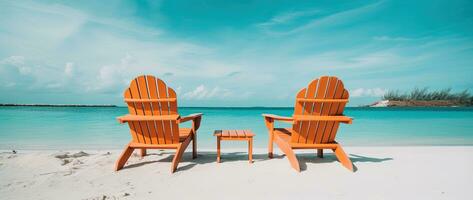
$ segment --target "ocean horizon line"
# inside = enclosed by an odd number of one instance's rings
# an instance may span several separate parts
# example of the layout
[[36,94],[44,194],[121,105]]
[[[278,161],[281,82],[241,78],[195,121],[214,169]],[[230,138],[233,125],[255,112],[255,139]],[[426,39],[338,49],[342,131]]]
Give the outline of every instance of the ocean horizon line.
[[[428,110],[441,110],[445,109],[450,110],[463,110],[467,109],[468,110],[473,109],[473,107],[469,106],[437,106],[439,107],[419,106],[414,107],[408,106],[404,107],[400,106],[390,107],[373,107],[362,105],[357,106],[346,106],[346,108],[351,109],[357,109],[380,110],[386,110],[384,109],[393,110],[416,110],[418,109],[423,110],[427,109]],[[65,107],[78,107],[88,108],[86,107],[95,108],[126,108],[126,105],[104,104],[22,104],[4,103],[0,103],[0,107],[58,107],[56,108]],[[190,109],[269,109],[267,110],[274,109],[288,109],[286,110],[294,109],[294,106],[179,106],[179,108]]]

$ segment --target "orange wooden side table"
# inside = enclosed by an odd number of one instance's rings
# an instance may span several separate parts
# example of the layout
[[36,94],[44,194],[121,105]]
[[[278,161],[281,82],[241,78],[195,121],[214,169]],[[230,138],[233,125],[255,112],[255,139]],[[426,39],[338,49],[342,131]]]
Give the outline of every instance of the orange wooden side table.
[[253,161],[252,156],[253,136],[256,134],[253,134],[251,130],[215,130],[214,134],[217,138],[217,163],[220,163],[221,151],[220,153],[221,145],[221,140],[233,140],[237,141],[239,140],[248,141],[248,158],[250,163],[254,162]]

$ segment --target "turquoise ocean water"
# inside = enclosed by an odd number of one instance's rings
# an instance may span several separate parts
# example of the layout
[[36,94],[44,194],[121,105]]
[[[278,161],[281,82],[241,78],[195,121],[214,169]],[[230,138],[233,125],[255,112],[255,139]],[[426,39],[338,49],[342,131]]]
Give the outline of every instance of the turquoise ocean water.
[[[0,107],[0,149],[120,149],[130,140],[128,126],[117,123],[116,117],[127,113],[127,107],[105,107],[101,108],[73,107]],[[366,146],[431,145],[473,145],[473,108],[346,108],[345,115],[354,117],[354,123],[350,125],[342,124],[337,136],[338,141],[347,146]],[[183,115],[200,112],[204,114],[201,127],[198,132],[198,140],[199,148],[210,149],[215,148],[215,139],[212,135],[214,129],[251,129],[256,134],[255,141],[255,148],[267,148],[267,133],[261,113],[269,113],[287,116],[292,116],[292,108],[182,108],[178,111]],[[242,142],[227,142],[223,147],[229,146],[237,148],[245,148],[246,144]],[[279,126],[288,126],[281,122]],[[190,126],[189,122],[183,126]]]

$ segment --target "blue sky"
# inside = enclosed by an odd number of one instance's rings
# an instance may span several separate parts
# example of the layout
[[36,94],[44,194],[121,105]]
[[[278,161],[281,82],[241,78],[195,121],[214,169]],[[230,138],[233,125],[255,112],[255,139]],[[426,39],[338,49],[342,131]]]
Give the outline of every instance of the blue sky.
[[314,78],[323,75],[334,75],[343,79],[351,94],[351,106],[366,104],[378,99],[385,91],[398,89],[407,90],[416,87],[445,88],[450,87],[456,90],[473,90],[473,1],[227,1],[12,1],[0,0],[0,103],[53,103],[122,104],[122,92],[132,77],[141,74],[153,74],[161,78],[178,92],[179,104],[183,106],[290,106],[294,104],[295,93]]

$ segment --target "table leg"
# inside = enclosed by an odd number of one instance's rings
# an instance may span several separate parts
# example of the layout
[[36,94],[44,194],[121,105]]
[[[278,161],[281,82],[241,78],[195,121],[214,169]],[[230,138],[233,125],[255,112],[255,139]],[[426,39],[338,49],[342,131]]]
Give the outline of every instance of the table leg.
[[142,148],[141,150],[140,148],[140,158],[144,158],[142,157],[146,156],[147,153],[146,149]]
[[249,144],[248,148],[249,160],[250,165],[253,161],[252,150],[253,143],[253,139],[251,137],[248,141],[248,146]]
[[323,158],[323,149],[317,149],[317,155],[319,158]]
[[220,163],[220,155],[221,157],[220,152],[220,137],[217,137],[217,163]]

